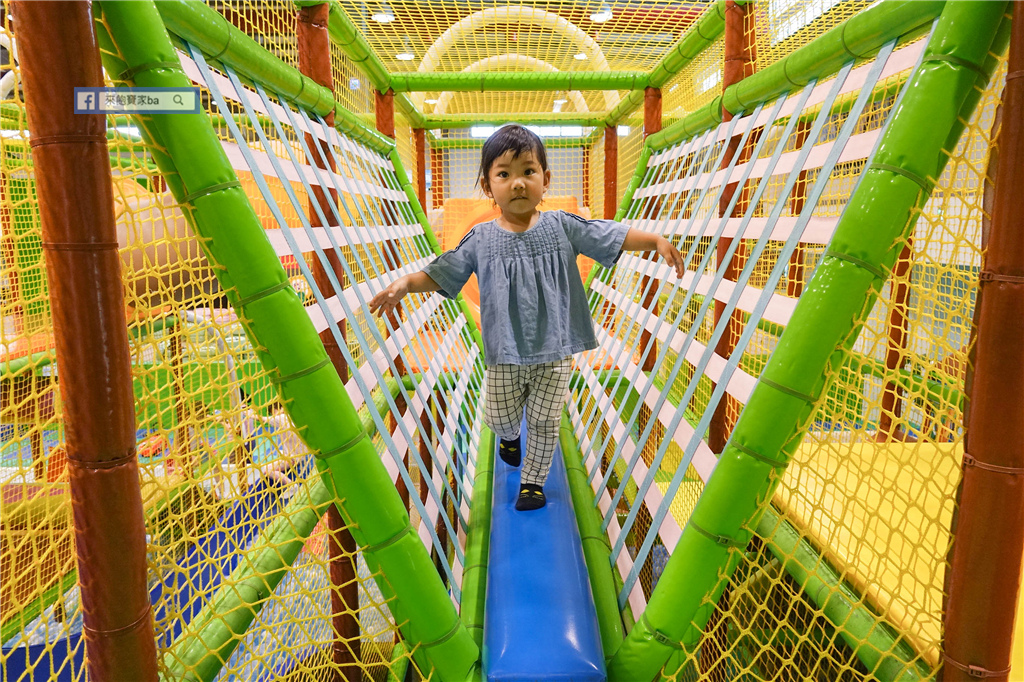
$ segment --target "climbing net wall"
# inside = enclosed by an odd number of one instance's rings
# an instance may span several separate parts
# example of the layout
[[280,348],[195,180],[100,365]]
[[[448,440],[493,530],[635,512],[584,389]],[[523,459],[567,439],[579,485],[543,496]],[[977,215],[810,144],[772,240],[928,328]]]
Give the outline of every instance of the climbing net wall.
[[[216,668],[229,679],[273,679],[286,674],[311,675],[337,668],[378,677],[411,659],[402,645],[385,597],[342,520],[327,513],[329,494],[315,473],[315,459],[286,414],[272,374],[262,367],[244,328],[251,322],[229,301],[165,177],[152,159],[161,151],[128,116],[109,117],[111,161],[132,354],[143,500],[149,541],[150,591],[159,649],[167,667],[196,672],[205,662],[188,657],[187,630],[229,618],[208,608],[231,597],[253,563],[263,561],[258,576],[289,550],[291,568],[260,612],[260,625],[232,640]],[[358,311],[384,272],[393,277],[394,263],[421,264],[432,251],[387,158],[331,130],[330,161],[341,170],[322,183],[343,198],[319,224],[340,223],[359,231],[309,227],[310,185],[320,186],[304,161],[310,144],[295,131],[326,127],[278,106],[267,110],[256,89],[231,83],[233,75],[193,59],[183,43],[180,61],[201,87],[211,118],[297,297],[317,316],[318,298],[331,313],[317,317],[316,329],[340,337],[351,377],[346,385],[377,451],[394,454],[388,472],[412,502],[412,521],[458,596],[467,506],[467,459],[480,437],[476,417],[457,406],[474,403],[481,376],[457,309],[435,297],[428,306],[406,306],[415,337],[397,349],[386,324]],[[46,679],[49,670],[84,680],[84,647],[66,474],[61,462],[60,398],[52,370],[53,348],[25,112],[14,62],[12,99],[4,101],[4,370],[3,663],[12,680]],[[349,299],[323,296],[311,271],[334,249],[342,255],[325,286],[355,283]],[[286,15],[253,6],[241,12],[255,30],[271,31]],[[461,383],[439,384],[443,360],[471,368]],[[334,63],[339,79],[352,70],[347,59],[337,54]],[[400,382],[410,372],[425,378],[413,387]],[[340,622],[348,636],[336,637],[331,621]],[[16,36],[7,20],[4,36]]]
[[[654,151],[625,211],[625,223],[671,237],[686,259],[687,275],[678,281],[663,263],[629,254],[591,283],[592,310],[601,324],[602,347],[583,363],[570,411],[621,579],[618,605],[639,621],[685,528],[700,528],[692,515],[717,460],[775,349],[800,297],[829,251],[834,230],[872,159],[908,78],[921,58],[926,42],[918,39],[842,69],[838,75],[752,109],[748,114]],[[804,425],[808,436],[796,450],[748,544],[739,542],[729,578],[722,576],[698,610],[700,636],[662,672],[673,679],[735,679],[747,673],[758,679],[889,679],[898,674],[929,676],[940,665],[943,584],[962,450],[964,380],[981,252],[988,154],[1003,77],[998,73],[985,90],[913,230],[894,247],[900,254],[875,302],[855,320],[861,331]],[[738,443],[742,454],[781,469],[781,463],[749,444]],[[727,545],[735,541],[700,530],[702,534]]]
[[[203,679],[320,679],[338,669],[351,679],[399,677],[412,664],[428,678],[450,629],[409,638],[408,622],[455,605],[466,622],[467,578],[477,473],[487,474],[488,439],[478,415],[483,362],[473,334],[472,307],[436,296],[411,296],[400,319],[371,318],[364,304],[382,286],[449,247],[490,208],[475,185],[481,140],[462,125],[427,130],[422,161],[416,150],[413,115],[396,112],[394,144],[373,134],[375,97],[369,78],[337,44],[332,47],[336,127],[315,107],[271,86],[165,18],[182,73],[202,94],[204,114],[269,246],[259,268],[281,270],[275,293],[297,302],[304,318],[264,318],[222,277],[228,267],[210,251],[221,236],[196,227],[198,202],[162,162],[173,141],[155,138],[149,121],[111,115],[108,133],[131,343],[151,596],[162,667]],[[568,411],[610,551],[621,618],[628,629],[648,623],[646,609],[680,577],[667,571],[706,486],[819,266],[928,42],[923,24],[906,40],[882,46],[820,79],[760,102],[729,122],[661,137],[645,148],[642,111],[632,106],[618,121],[617,195],[624,223],[670,237],[687,258],[687,275],[679,281],[647,254],[625,254],[613,270],[597,270],[589,294],[602,348],[579,358]],[[939,666],[946,555],[963,450],[963,410],[973,307],[982,255],[989,153],[1005,70],[992,53],[994,71],[945,166],[879,285],[877,298],[853,320],[860,331],[816,398],[783,470],[777,453],[740,443],[768,471],[773,488],[747,542],[702,530],[731,557],[692,615],[693,632],[677,637],[663,679],[865,680],[930,677]],[[3,664],[16,680],[46,679],[52,670],[85,680],[82,624],[65,469],[61,466],[63,430],[26,117],[10,49],[2,113],[3,326],[0,388]],[[398,577],[382,568],[383,542],[363,542],[367,524],[334,510],[333,450],[315,444],[324,427],[296,415],[294,382],[327,370],[325,358],[310,350],[310,365],[287,373],[266,360],[278,326],[305,325],[324,343],[371,451],[396,493],[441,596],[411,614]],[[608,115],[629,92],[436,92],[410,94],[422,111],[436,116],[508,113],[560,128],[554,113]],[[546,139],[554,176],[550,207],[603,218],[606,187],[603,126],[592,120]],[[766,0],[754,2],[748,29],[758,72],[864,12],[872,2],[841,2],[807,23],[804,5]],[[707,110],[721,93],[724,40],[718,37],[662,87],[664,128]],[[293,9],[269,3],[241,3],[216,9],[288,67],[297,67]],[[433,70],[461,70],[511,48],[509,29],[522,16],[463,26],[473,50],[437,58]],[[527,72],[572,67],[573,45],[472,68]],[[430,46],[392,26],[389,34],[367,30],[367,43],[381,56],[407,48],[426,59]],[[658,46],[633,40],[605,54],[615,69],[651,69],[655,60],[630,56]],[[125,55],[109,42],[102,48],[108,74],[123,74]],[[525,47],[548,18],[540,19],[513,39]],[[243,252],[258,233],[236,233],[230,248]],[[427,188],[424,211],[409,190],[422,178]],[[638,32],[670,17],[666,15],[634,20]],[[1,36],[16,40],[16,25],[5,15]]]

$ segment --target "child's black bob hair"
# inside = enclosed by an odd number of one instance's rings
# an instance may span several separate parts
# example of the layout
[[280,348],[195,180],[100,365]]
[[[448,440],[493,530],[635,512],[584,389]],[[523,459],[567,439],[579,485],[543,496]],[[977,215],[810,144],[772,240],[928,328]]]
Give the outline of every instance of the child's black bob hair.
[[531,152],[544,172],[548,170],[545,148],[541,139],[538,135],[519,124],[508,124],[499,129],[486,139],[483,146],[480,167],[478,173],[478,185],[481,180],[486,183],[489,176],[489,172],[495,161],[508,151],[513,151],[513,158],[517,158],[524,152]]

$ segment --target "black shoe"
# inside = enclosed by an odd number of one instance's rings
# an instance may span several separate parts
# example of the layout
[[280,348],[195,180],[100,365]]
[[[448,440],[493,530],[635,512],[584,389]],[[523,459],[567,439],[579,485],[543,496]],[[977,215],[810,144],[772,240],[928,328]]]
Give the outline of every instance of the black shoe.
[[538,509],[546,506],[546,499],[541,486],[530,484],[521,484],[519,496],[515,506],[518,511],[525,511]]
[[513,440],[501,440],[499,448],[499,458],[511,467],[519,467],[521,462],[521,436]]

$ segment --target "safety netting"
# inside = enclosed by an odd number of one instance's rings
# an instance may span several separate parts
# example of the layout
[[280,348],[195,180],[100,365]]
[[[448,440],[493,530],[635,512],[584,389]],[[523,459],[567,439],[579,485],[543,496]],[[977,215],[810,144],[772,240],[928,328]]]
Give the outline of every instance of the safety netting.
[[[581,364],[570,413],[620,578],[618,600],[626,621],[641,621],[685,528],[735,552],[693,617],[695,633],[661,673],[671,679],[864,679],[927,678],[941,665],[941,625],[946,559],[963,450],[963,386],[982,245],[983,201],[993,120],[1003,85],[993,78],[949,160],[910,233],[892,247],[899,257],[874,303],[850,321],[859,333],[818,399],[810,417],[785,445],[794,451],[788,469],[783,454],[731,441],[736,453],[772,468],[773,491],[747,542],[701,529],[692,514],[758,381],[789,395],[795,392],[762,376],[803,292],[826,257],[837,225],[861,181],[927,43],[923,39],[884,46],[876,57],[848,62],[837,75],[756,106],[736,118],[652,152],[624,214],[624,223],[672,238],[687,262],[681,280],[656,258],[625,254],[591,283],[591,308],[601,326],[602,347]],[[728,498],[710,505],[722,514]]]
[[[381,571],[369,566],[348,532],[348,523],[328,510],[332,496],[317,474],[315,455],[287,415],[277,376],[263,367],[245,329],[251,322],[223,288],[186,217],[191,208],[175,199],[153,157],[163,151],[127,116],[110,116],[110,146],[135,386],[141,478],[148,541],[150,592],[159,647],[166,668],[209,676],[209,656],[196,655],[193,636],[232,618],[242,603],[234,601],[247,577],[267,578],[276,562],[286,562],[253,627],[206,649],[217,652],[214,674],[241,679],[272,679],[333,669],[379,677],[409,659],[385,597],[374,580]],[[408,299],[402,320],[379,320],[361,308],[382,283],[421,266],[435,254],[387,153],[348,137],[316,116],[290,106],[221,65],[211,69],[199,51],[179,42],[181,67],[202,89],[206,110],[284,272],[288,290],[305,308],[315,331],[335,339],[348,374],[345,388],[391,479],[411,506],[410,521],[458,604],[479,423],[474,408],[482,374],[480,353],[459,307],[437,296]],[[4,384],[4,668],[12,680],[47,679],[51,673],[84,680],[84,647],[66,475],[61,458],[62,428],[27,124],[17,82],[4,108],[5,379]],[[310,198],[334,196],[312,213]],[[310,165],[314,147],[327,170]],[[273,22],[252,20],[265,31]]]
[[[232,61],[232,54],[171,30],[176,75],[200,89],[204,118],[232,175],[197,192],[180,178],[214,156],[174,156],[184,148],[151,118],[109,117],[108,134],[131,344],[151,597],[162,669],[193,679],[388,679],[412,666],[422,678],[448,679],[435,652],[462,637],[479,593],[480,550],[470,536],[487,532],[485,506],[490,441],[478,413],[484,363],[474,335],[472,285],[463,304],[434,295],[410,295],[400,316],[373,318],[365,304],[382,286],[423,265],[496,210],[478,190],[476,173],[482,141],[499,116],[529,120],[545,138],[554,178],[545,208],[603,218],[610,191],[625,223],[670,237],[687,259],[681,280],[651,254],[624,254],[612,270],[595,269],[589,294],[602,348],[578,358],[568,413],[607,546],[618,614],[627,630],[649,626],[648,603],[689,577],[668,569],[688,528],[727,553],[678,638],[654,628],[653,639],[674,650],[661,679],[871,680],[929,678],[941,665],[946,559],[963,454],[965,381],[984,230],[989,158],[1005,71],[994,49],[977,106],[967,113],[940,178],[922,178],[930,198],[914,212],[914,228],[892,246],[894,267],[879,272],[877,297],[847,322],[858,333],[828,372],[784,456],[730,440],[819,267],[925,52],[931,20],[819,77],[692,134],[670,127],[720,103],[724,39],[715,37],[662,87],[664,125],[670,134],[645,145],[643,103],[625,91],[412,92],[416,113],[396,106],[394,142],[373,133],[375,90],[363,63],[333,45],[334,115]],[[82,618],[66,470],[62,463],[63,426],[28,130],[14,46],[16,24],[5,12],[0,215],[3,227],[0,435],[2,662],[10,680],[85,679]],[[650,3],[598,26],[586,23],[605,3],[506,8],[390,2],[398,23],[378,22],[369,6],[340,2],[375,54],[393,73],[550,73],[578,69],[646,72],[704,15],[706,4]],[[751,3],[747,24],[756,70],[763,70],[868,10],[882,18],[894,2],[801,3],[767,0]],[[316,392],[295,385],[335,370],[354,435],[365,434],[358,461],[380,467],[389,490],[366,487],[367,497],[395,495],[406,514],[354,517],[337,509],[344,439],[323,448],[329,421],[302,401]],[[703,494],[729,443],[766,470],[771,489],[746,536],[726,537],[693,519],[698,503],[729,510],[733,493]],[[217,3],[207,12],[254,38],[292,73],[297,62],[293,7],[271,3]],[[243,192],[259,231],[220,231],[239,216],[202,217],[201,203],[219,192]],[[109,84],[122,84],[129,57],[116,46],[117,27],[99,16]],[[396,547],[417,556],[413,574],[436,589],[429,598],[408,597],[409,577],[394,571]],[[307,363],[284,370],[278,335],[306,329]],[[277,286],[242,295],[237,270],[248,259]],[[607,116],[616,109],[617,164],[610,170],[605,159]],[[268,314],[259,307],[276,295],[297,316]],[[437,117],[431,130],[420,130],[416,114]],[[437,616],[439,631],[409,623]],[[413,185],[426,188],[421,209]]]

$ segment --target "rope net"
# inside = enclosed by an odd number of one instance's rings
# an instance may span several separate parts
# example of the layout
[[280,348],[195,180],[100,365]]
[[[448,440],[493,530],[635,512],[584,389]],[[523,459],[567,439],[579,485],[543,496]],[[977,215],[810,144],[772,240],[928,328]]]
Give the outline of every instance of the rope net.
[[[251,322],[233,308],[151,156],[157,150],[125,116],[110,116],[108,123],[138,422],[140,474],[149,543],[149,582],[159,651],[165,668],[197,675],[181,646],[189,628],[232,616],[214,607],[233,595],[241,570],[269,554],[282,558],[295,537],[303,544],[282,581],[264,602],[251,628],[231,642],[219,673],[222,679],[321,679],[333,670],[377,680],[409,663],[414,652],[403,645],[388,603],[344,523],[326,515],[330,496],[316,472],[314,457],[284,411],[272,375],[263,369],[244,330]],[[472,466],[480,426],[473,410],[482,375],[477,351],[458,308],[436,296],[408,302],[402,327],[369,316],[361,307],[382,281],[424,264],[433,253],[387,158],[289,108],[288,112],[221,70],[197,65],[182,44],[181,63],[201,88],[204,106],[292,282],[319,328],[340,340],[351,375],[346,387],[397,485],[409,491],[411,522],[433,553],[438,570],[458,602]],[[5,680],[48,679],[51,672],[85,680],[84,647],[66,474],[61,462],[62,429],[34,185],[24,104],[17,84],[4,104],[3,171],[4,267],[3,332],[3,608]],[[315,178],[307,162],[309,129],[331,139],[329,157],[337,168],[333,180],[319,180],[340,198],[318,224],[344,224],[345,229],[312,228],[307,217]],[[414,169],[409,121],[397,117],[398,153]],[[256,31],[270,27],[261,3],[235,10]],[[446,381],[452,367],[468,368],[461,381]],[[312,272],[331,272],[325,293]],[[341,75],[353,71],[347,57],[334,63]],[[278,56],[294,59],[294,46],[279,45]],[[332,269],[325,251],[342,256]],[[206,85],[215,72],[220,94]],[[348,628],[339,637],[331,620]],[[405,386],[409,374],[423,378]],[[15,35],[8,21],[3,36]]]
[[[687,260],[687,274],[679,282],[661,262],[628,254],[592,283],[591,308],[603,328],[602,361],[583,363],[570,410],[623,584],[618,599],[628,621],[641,616],[723,447],[803,290],[827,250],[828,242],[924,44],[920,39],[789,96],[653,155],[624,222],[671,237]],[[943,581],[963,449],[963,400],[974,298],[982,253],[983,198],[993,126],[1003,75],[992,80],[904,249],[893,275],[862,320],[860,337],[806,426],[807,434],[748,546],[735,550],[738,570],[713,591],[721,600],[706,598],[700,614],[711,616],[695,648],[672,659],[662,672],[666,679],[863,680],[934,674],[940,664]],[[727,155],[729,139],[738,142],[734,156]]]
[[[609,541],[625,625],[640,620],[721,450],[815,269],[924,45],[920,39],[893,49],[651,156],[623,221],[670,237],[687,259],[687,276],[680,282],[648,254],[627,254],[593,281],[590,297],[602,347],[578,359],[569,410]],[[697,645],[669,661],[662,679],[863,680],[934,675],[941,659],[941,622],[949,531],[963,452],[963,405],[994,120],[1006,70],[1001,67],[987,89],[875,305],[859,320],[861,335],[821,400],[750,544],[734,552],[738,568],[701,607],[710,616]],[[187,635],[203,625],[227,623],[241,570],[270,555],[286,568],[244,632],[201,653],[220,679],[381,679],[417,663],[401,637],[381,573],[370,568],[341,517],[328,511],[333,498],[245,330],[253,323],[234,307],[153,158],[160,150],[126,117],[109,117],[109,143],[131,346],[153,609],[162,666],[177,673],[200,675]],[[324,341],[337,344],[349,395],[394,485],[405,492],[410,519],[452,601],[460,605],[478,445],[482,361],[461,307],[436,295],[411,295],[400,319],[371,318],[364,303],[386,283],[425,264],[435,251],[390,159],[179,40],[181,62],[295,291]],[[16,60],[6,47],[0,161],[3,272],[0,327],[1,661],[12,680],[86,679],[62,421],[27,121]],[[611,4],[615,19],[592,23],[605,3],[543,3],[532,9],[389,2],[394,22],[376,21],[371,6],[339,3],[391,73],[486,71],[650,70],[701,14],[705,3]],[[556,114],[607,115],[628,92],[410,92],[420,113],[538,118],[554,176],[544,208],[604,218],[607,173],[604,128],[558,124]],[[414,188],[423,181],[426,218],[443,250],[494,212],[476,178],[483,132],[455,126],[426,131],[422,162],[416,150],[413,116],[395,115],[396,150]],[[759,71],[867,8],[872,2],[757,0],[747,23]],[[719,37],[662,87],[664,126],[704,107],[721,93],[724,41]],[[298,66],[293,7],[279,3],[216,3],[209,5],[291,67]],[[371,128],[374,124],[374,88],[360,64],[332,45],[335,100]],[[641,161],[644,139],[642,106],[617,120],[616,205]],[[0,38],[16,41],[15,24],[4,14]],[[473,314],[473,281],[465,297]]]

